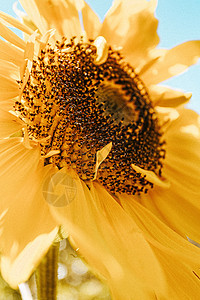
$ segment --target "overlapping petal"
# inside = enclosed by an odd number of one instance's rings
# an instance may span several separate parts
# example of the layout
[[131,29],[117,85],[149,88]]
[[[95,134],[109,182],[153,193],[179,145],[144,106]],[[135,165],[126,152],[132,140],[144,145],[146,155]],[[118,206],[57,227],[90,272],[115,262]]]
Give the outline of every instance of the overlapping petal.
[[[160,50],[160,57],[152,66],[152,67],[147,69],[141,76],[141,77],[147,86],[152,84],[156,84],[168,79],[183,72],[190,66],[196,63],[200,56],[200,41],[196,40],[192,41],[189,41],[181,44],[169,50]],[[158,54],[158,50],[154,51]]]
[[0,183],[1,195],[1,202],[0,213],[1,217],[0,226],[0,236],[1,252],[3,257],[2,262],[2,274],[12,287],[16,288],[21,281],[27,280],[33,270],[39,262],[42,256],[46,253],[56,234],[56,224],[49,211],[48,205],[44,200],[42,196],[41,187],[44,178],[50,169],[41,168],[39,160],[40,158],[40,151],[38,146],[27,148],[20,138],[11,138],[0,141],[0,173],[1,179]]
[[145,62],[149,60],[148,53],[151,49],[157,45],[159,41],[159,38],[156,31],[158,23],[157,19],[154,17],[154,13],[156,6],[156,1],[152,0],[148,2],[149,1],[143,0],[125,1],[119,0],[115,0],[113,5],[108,12],[104,21],[102,27],[100,34],[104,36],[111,45],[121,47],[123,48],[123,53],[126,57],[130,64],[136,68],[140,66],[145,64]]
[[14,79],[16,81],[20,79],[19,72],[19,67],[18,67],[14,64],[11,62],[1,59],[0,60],[0,75],[3,75],[5,77]]
[[10,62],[18,66],[21,66],[23,63],[24,58],[23,55],[23,50],[22,50],[15,46],[11,44],[0,39],[0,59],[2,59]]
[[8,137],[12,134],[17,132],[22,129],[23,125],[23,122],[18,118],[12,114],[8,112],[1,110],[0,111],[0,138],[3,138]]
[[[175,299],[179,299],[180,296],[185,297],[188,293],[188,288],[191,296],[198,295],[199,291],[198,287],[199,281],[194,272],[198,272],[200,265],[199,258],[200,250],[192,245],[186,240],[170,229],[149,211],[136,202],[133,196],[119,195],[119,199],[122,207],[116,201],[103,187],[96,183],[90,187],[90,192],[86,186],[77,179],[75,179],[77,183],[77,197],[69,206],[53,209],[53,213],[60,220],[61,220],[71,236],[74,244],[89,264],[95,268],[102,275],[107,279],[113,296],[117,299],[130,299],[130,295],[134,295],[134,299],[150,299],[156,297],[163,297]],[[179,284],[178,292],[173,288],[172,277],[175,284]],[[171,281],[171,287],[166,286],[167,281]]]
[[98,17],[95,13],[86,2],[85,2],[84,6],[81,12],[82,12],[82,16],[84,29],[86,31],[88,38],[91,38],[95,39],[98,35],[100,31],[101,25],[101,23]]
[[13,259],[9,256],[2,255],[0,264],[1,268],[1,273],[4,278],[9,284],[12,288],[17,289],[19,284],[25,282],[29,279],[33,272],[40,262],[43,257],[46,253],[54,240],[58,230],[57,226],[46,233],[41,233],[36,236],[33,240],[26,244],[24,249]]
[[[110,45],[120,47],[128,62],[138,71],[148,89],[152,101],[158,113],[158,120],[164,122],[170,119],[162,128],[165,132],[163,137],[166,141],[166,157],[163,168],[163,176],[170,184],[164,187],[155,175],[147,170],[144,174],[157,185],[145,195],[135,196],[121,195],[117,197],[109,194],[106,189],[95,181],[86,186],[74,172],[64,169],[56,174],[68,174],[76,185],[75,198],[65,203],[60,207],[56,207],[55,203],[45,202],[42,192],[44,182],[52,171],[52,166],[43,167],[39,145],[31,144],[21,138],[8,138],[0,141],[0,187],[2,199],[0,209],[0,241],[2,254],[1,269],[4,277],[12,287],[16,288],[18,284],[26,280],[48,249],[55,237],[57,230],[57,224],[63,224],[70,236],[72,242],[89,264],[107,280],[114,299],[187,299],[199,299],[200,295],[198,272],[200,267],[200,250],[189,243],[187,237],[200,243],[200,208],[199,204],[200,150],[199,116],[191,111],[170,109],[170,114],[166,107],[177,107],[187,102],[192,95],[154,85],[182,72],[189,66],[195,63],[200,55],[200,41],[190,41],[169,50],[163,49],[154,49],[159,41],[157,30],[158,21],[154,16],[156,0],[115,0],[102,25],[93,10],[83,0],[43,0],[20,0],[32,22],[43,36],[40,41],[45,43],[45,37],[51,37],[52,29],[56,29],[54,38],[80,36],[83,30],[80,23],[78,10],[82,12],[83,27],[89,38],[96,38],[99,34],[105,37]],[[21,76],[25,85],[32,65],[24,75],[24,59],[31,63],[33,59],[36,33],[32,34],[33,30],[5,14],[0,13],[1,22],[0,31],[2,35],[8,42],[0,41],[0,100],[11,101],[20,93],[16,82],[19,78],[19,67],[21,67]],[[21,129],[24,123],[8,112],[0,111],[0,137],[5,138]],[[32,37],[26,43],[5,26],[13,25]],[[141,169],[136,166],[138,172],[142,173]]]
[[142,205],[135,201],[134,197],[129,196],[118,196],[123,207],[135,221],[138,226],[143,232],[150,244],[152,244],[157,258],[164,270],[166,282],[170,283],[164,295],[165,299],[187,299],[188,295],[193,299],[198,298],[200,294],[199,285],[199,279],[196,274],[200,269],[200,264],[199,260],[200,250],[182,238],[158,219],[149,211],[142,206]]
[[19,49],[24,49],[25,47],[25,42],[11,30],[1,22],[0,23],[0,32],[1,38],[2,36],[5,40],[9,41],[9,42],[17,47],[21,48]]
[[18,29],[25,33],[30,35],[30,34],[34,33],[33,32],[30,28],[19,21],[13,17],[3,12],[0,12],[0,19],[5,22],[5,25],[8,26],[13,26]]
[[151,191],[149,191],[148,197],[141,195],[140,200],[143,205],[147,207],[177,232],[185,238],[188,236],[195,241],[200,242],[200,217],[199,219],[200,211],[199,201],[200,195],[199,185],[200,171],[200,122],[198,114],[190,110],[184,109],[179,111],[179,118],[173,121],[170,126],[168,126],[165,136],[167,145],[166,152],[166,158],[164,162],[163,174],[170,182],[170,188],[164,191],[161,189],[156,187]]
[[[160,293],[164,293],[165,287],[165,283],[162,271],[154,253],[139,228],[116,201],[103,187],[96,183],[92,185],[90,191],[78,178],[74,177],[77,184],[77,194],[75,199],[66,207],[52,208],[52,213],[62,222],[75,244],[79,249],[81,255],[83,255],[91,266],[107,279],[113,294],[118,299],[123,296],[123,299],[129,299],[129,295],[135,295],[137,299],[153,294],[155,285]],[[72,172],[70,176],[74,176]]]
[[152,85],[148,87],[148,91],[154,106],[169,107],[176,107],[180,105],[185,104],[189,101],[192,95],[191,93],[185,93],[181,91],[172,89],[168,87],[164,86],[156,85]]
[[6,76],[0,75],[0,101],[11,99],[17,96],[18,96],[19,92],[19,87],[16,81],[11,78],[7,78]]
[[23,7],[33,22],[37,27],[42,34],[44,34],[50,29],[56,29],[55,38],[59,38],[64,37],[70,38],[74,36],[80,36],[82,31],[81,26],[79,19],[79,15],[77,9],[77,3],[74,1],[69,1],[59,0],[61,1],[51,0],[50,2],[37,0],[32,0],[28,1],[24,0],[20,0]]

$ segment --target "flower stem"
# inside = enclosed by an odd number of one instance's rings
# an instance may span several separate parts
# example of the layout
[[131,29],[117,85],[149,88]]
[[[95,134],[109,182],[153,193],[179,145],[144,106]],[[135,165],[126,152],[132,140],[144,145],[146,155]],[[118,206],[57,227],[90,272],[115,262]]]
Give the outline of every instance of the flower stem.
[[37,300],[56,300],[57,298],[57,275],[58,261],[58,257],[59,243],[55,243],[57,245],[53,244],[46,255],[41,262],[36,271],[37,296]]

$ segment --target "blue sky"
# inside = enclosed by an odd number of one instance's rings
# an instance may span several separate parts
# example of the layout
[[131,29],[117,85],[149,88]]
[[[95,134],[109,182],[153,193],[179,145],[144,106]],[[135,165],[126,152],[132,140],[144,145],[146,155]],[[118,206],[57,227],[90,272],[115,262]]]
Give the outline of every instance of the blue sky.
[[[156,16],[159,20],[158,32],[160,37],[160,43],[159,47],[170,48],[185,41],[195,39],[200,39],[200,0],[158,0],[158,4],[156,12]],[[166,85],[183,90],[187,92],[192,92],[193,94],[192,98],[188,106],[200,113],[200,61],[197,65],[192,67],[186,72],[163,83]],[[106,12],[109,8],[111,6],[112,0],[86,0],[89,5],[94,9],[102,20]],[[15,16],[12,6],[15,1],[11,0],[0,0],[0,10],[4,11]]]

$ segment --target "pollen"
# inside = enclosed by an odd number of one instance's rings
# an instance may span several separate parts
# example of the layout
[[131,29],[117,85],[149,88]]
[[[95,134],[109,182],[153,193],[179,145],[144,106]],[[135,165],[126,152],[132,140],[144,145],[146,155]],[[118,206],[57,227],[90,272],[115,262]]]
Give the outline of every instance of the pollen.
[[[53,49],[49,44],[33,62],[31,73],[20,98],[15,104],[15,109],[19,116],[27,125],[29,138],[40,142],[41,154],[44,158],[45,164],[54,164],[60,169],[64,167],[73,168],[82,180],[89,184],[93,180],[97,180],[111,193],[139,194],[153,187],[152,183],[145,179],[144,175],[134,170],[131,165],[135,165],[146,170],[152,171],[160,177],[162,168],[162,162],[165,156],[164,144],[160,127],[148,93],[144,85],[132,67],[126,63],[119,51],[115,51],[110,46],[106,51],[106,56],[102,54],[103,59],[97,63],[99,53],[94,41],[86,43],[81,40],[76,43],[74,38],[69,41],[63,38],[62,42],[57,42]],[[96,169],[97,153],[107,145],[113,145],[104,159]]]

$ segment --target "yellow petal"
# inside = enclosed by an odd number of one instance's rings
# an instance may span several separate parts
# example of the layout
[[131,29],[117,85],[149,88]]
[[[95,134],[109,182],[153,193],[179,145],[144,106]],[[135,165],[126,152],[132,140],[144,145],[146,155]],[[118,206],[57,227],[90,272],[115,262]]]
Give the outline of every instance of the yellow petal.
[[98,183],[91,184],[90,191],[77,177],[76,181],[77,187],[77,193],[75,198],[68,206],[62,207],[53,207],[52,212],[63,224],[66,230],[72,238],[75,244],[79,249],[80,253],[92,267],[98,271],[108,282],[113,295],[118,299],[130,299],[130,295],[135,295],[135,299],[144,299],[153,294],[155,285],[160,293],[164,293],[165,288],[165,284],[162,271],[150,246],[139,229],[134,222],[111,195],[102,187]]
[[19,94],[19,87],[17,83],[17,82],[10,78],[10,79],[5,77],[5,76],[0,75],[0,100],[4,100],[11,99],[15,97]]
[[[140,77],[144,73],[155,64],[156,61],[160,58],[160,54],[156,52],[160,52],[161,49],[157,49],[158,48],[154,49],[154,51],[152,51],[151,51],[149,55],[150,57],[139,66],[136,69],[135,67],[135,71],[139,74]],[[155,55],[150,54],[153,52],[154,54]],[[156,49],[157,51],[155,51]]]
[[149,242],[157,248],[164,252],[168,255],[172,255],[180,259],[184,259],[186,263],[191,264],[191,266],[195,266],[196,264],[200,264],[199,260],[200,250],[192,245],[185,239],[176,233],[157,218],[152,212],[136,201],[135,197],[124,194],[118,196],[122,206],[125,210],[134,220],[138,226],[142,231],[146,237]]
[[158,251],[155,250],[157,257],[160,261],[166,273],[166,279],[168,287],[167,291],[163,298],[164,299],[172,299],[176,300],[183,299],[192,299],[199,298],[200,294],[199,287],[199,268],[194,270],[186,265],[182,261],[163,255]]
[[156,6],[156,1],[136,0],[131,1],[127,0],[116,0],[111,8],[108,12],[102,26],[102,30],[100,31],[100,35],[104,36],[108,42],[112,45],[121,46],[123,47],[123,52],[128,60],[132,65],[135,68],[142,64],[148,60],[148,52],[159,43],[159,38],[156,31],[158,22],[155,18],[153,14]]
[[155,106],[168,107],[176,107],[183,104],[187,103],[190,99],[192,95],[191,93],[184,93],[181,91],[175,90],[165,86],[153,85],[152,85],[148,87],[148,91],[150,95],[151,100],[153,101],[153,105]]
[[53,242],[57,234],[58,228],[54,228],[52,231],[45,233],[38,233],[38,235],[33,241],[29,242],[16,258],[12,259],[8,256],[2,256],[0,264],[1,270],[2,275],[5,281],[7,281],[12,288],[17,289],[19,284],[25,282],[31,275],[34,270],[39,264],[42,258],[47,252],[49,248]]
[[162,127],[163,132],[167,132],[166,131],[169,126],[171,126],[172,122],[173,121],[179,118],[179,111],[178,113],[177,109],[169,107],[165,107],[155,106],[155,112],[158,114],[159,118],[159,122]]
[[191,65],[195,64],[200,56],[200,41],[189,41],[179,45],[169,50],[165,51],[161,57],[154,63],[152,67],[142,74],[141,78],[145,83],[147,85],[156,84],[183,72]]
[[82,31],[78,13],[76,6],[73,2],[69,1],[60,0],[60,1],[55,0],[51,0],[51,2],[47,4],[46,2],[38,0],[21,0],[20,2],[25,10],[28,14],[31,19],[36,25],[42,34],[44,34],[50,29],[56,29],[55,39],[65,36],[64,37],[70,38],[73,36],[80,36]]
[[6,26],[11,26],[9,25],[13,26],[21,31],[22,31],[27,34],[32,34],[33,32],[30,28],[20,22],[15,18],[3,12],[0,12],[0,19],[4,20],[6,22]]
[[193,272],[198,271],[200,264],[199,258],[200,256],[200,249],[194,246],[174,232],[140,204],[136,202],[133,196],[121,195],[119,198],[122,205],[125,210],[134,220],[138,226],[143,232],[150,244],[152,244],[158,260],[162,266],[165,273],[165,279],[167,283],[167,289],[163,299],[184,299],[188,294],[193,299],[200,297],[200,291],[199,280]]
[[22,66],[20,65],[22,64],[24,59],[23,56],[24,54],[22,50],[9,43],[4,41],[0,39],[0,59],[6,60],[18,66]]
[[85,4],[85,1],[83,0],[71,0],[71,1],[76,9],[77,11],[81,11],[83,8]]
[[94,179],[95,180],[97,176],[97,172],[100,165],[106,158],[110,152],[112,147],[112,142],[102,148],[101,150],[97,151],[96,156],[95,174]]
[[[18,2],[14,2],[13,6],[13,10],[16,15],[21,22],[22,23],[31,30],[31,34],[37,30],[39,29],[36,26],[25,12],[20,9],[18,9],[18,4],[19,4]],[[26,41],[30,34],[27,35],[25,32],[24,36],[24,40]]]
[[40,45],[38,54],[39,53],[46,47],[46,46],[49,41],[53,36],[54,35],[56,30],[55,29],[51,29],[45,33],[40,39]]
[[0,34],[4,39],[8,41],[12,44],[22,49],[26,48],[25,47],[25,42],[18,36],[8,28],[0,22]]
[[[0,179],[1,199],[0,216],[1,214],[0,231],[0,246],[3,257],[2,266],[2,274],[11,286],[15,287],[24,280],[27,280],[30,274],[38,263],[40,258],[45,254],[56,234],[56,224],[49,211],[48,205],[44,200],[41,189],[43,181],[50,171],[49,167],[43,167],[40,164],[40,150],[38,146],[28,150],[24,145],[23,140],[18,138],[11,138],[0,141]],[[31,251],[36,247],[36,252]]]
[[150,182],[154,184],[155,185],[159,186],[163,188],[168,188],[170,185],[168,181],[160,178],[152,171],[146,170],[139,167],[134,164],[131,164],[131,167],[137,172],[146,177],[145,178],[145,179]]
[[24,62],[21,67],[20,70],[20,72],[22,83],[20,90],[20,98],[27,82],[32,68],[33,56],[34,58],[35,41],[37,34],[37,32],[34,32],[28,39],[26,45],[26,47],[24,53]]
[[123,46],[123,52],[126,58],[131,65],[135,68],[140,69],[151,57],[149,51],[158,45],[159,41],[159,37],[157,33],[158,21],[154,15],[154,11],[152,8],[151,2],[155,1],[150,1],[148,6],[135,17],[137,18],[132,18],[130,22],[130,28],[128,33],[126,36],[125,42]]
[[88,38],[90,38],[95,39],[99,34],[100,29],[101,25],[101,23],[98,16],[96,14],[85,1],[85,4],[82,10],[82,14],[84,30],[86,31]]
[[[40,13],[40,11],[37,6],[36,1],[32,0],[28,1],[24,0],[20,0],[20,2],[26,12],[30,18],[33,23],[34,24],[35,24],[41,33],[44,34],[48,30],[48,26],[46,21]],[[43,3],[44,5],[44,2]]]
[[10,113],[2,110],[0,110],[0,138],[2,138],[7,137],[16,132],[22,129],[23,125],[23,122],[18,119],[17,117]]
[[12,98],[14,99],[4,100],[6,101],[1,101],[1,110],[8,111],[12,111],[13,107],[14,104],[17,99],[18,98]]
[[26,46],[24,53],[24,59],[26,59],[32,61],[34,56],[34,47],[36,38],[38,34],[36,33],[38,32],[34,32],[29,38],[27,41]]
[[94,62],[97,66],[98,65],[105,63],[108,57],[108,47],[109,49],[107,42],[104,37],[100,36],[99,36],[95,39],[94,44],[97,50],[96,54],[97,56]]
[[185,109],[183,110],[179,110],[180,117],[169,126],[165,135],[166,143],[166,158],[164,162],[163,174],[170,182],[170,188],[164,191],[160,188],[156,188],[149,192],[149,199],[142,194],[140,198],[142,203],[156,214],[161,219],[169,225],[173,229],[184,237],[188,236],[193,240],[200,243],[200,201],[199,203],[200,195],[199,183],[200,179],[200,134],[199,115],[190,110]]
[[3,75],[5,77],[14,79],[15,81],[20,79],[19,72],[19,67],[14,64],[11,62],[1,59],[0,60],[0,75]]

